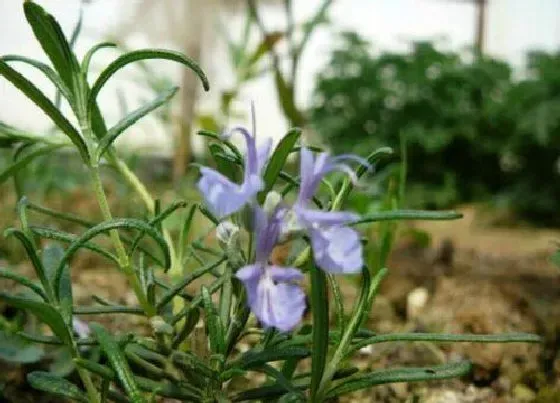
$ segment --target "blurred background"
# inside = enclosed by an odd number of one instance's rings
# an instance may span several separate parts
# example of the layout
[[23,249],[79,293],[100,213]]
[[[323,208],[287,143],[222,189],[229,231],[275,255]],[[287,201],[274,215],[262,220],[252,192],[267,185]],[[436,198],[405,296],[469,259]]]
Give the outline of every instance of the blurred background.
[[[546,336],[543,349],[469,346],[437,350],[418,346],[409,354],[394,350],[384,360],[406,364],[440,359],[442,353],[473,356],[478,369],[470,380],[437,384],[424,395],[429,402],[491,402],[528,401],[559,402],[560,297],[558,273],[550,259],[560,239],[560,0],[82,0],[36,0],[58,19],[69,38],[82,15],[82,26],[74,48],[80,58],[95,42],[112,41],[119,47],[98,52],[93,60],[91,81],[122,51],[147,47],[178,49],[199,62],[209,78],[212,90],[204,92],[192,72],[170,62],[147,62],[122,69],[100,94],[99,103],[109,125],[171,86],[180,85],[181,91],[171,102],[137,124],[118,140],[119,149],[159,198],[198,197],[193,187],[198,173],[189,163],[208,162],[204,138],[195,134],[201,129],[220,132],[238,123],[251,125],[250,104],[255,103],[258,141],[272,136],[277,142],[291,126],[303,127],[305,142],[339,153],[352,152],[364,156],[377,147],[391,146],[396,158],[376,166],[376,174],[364,180],[362,192],[350,201],[350,207],[362,214],[392,205],[386,196],[398,189],[398,208],[459,209],[466,217],[456,222],[410,224],[400,227],[389,266],[392,270],[372,319],[372,327],[381,331],[418,330],[465,332],[532,331]],[[31,194],[33,200],[61,210],[97,214],[77,159],[65,156],[39,158],[18,175],[24,179],[0,186],[1,204],[12,207],[19,194]],[[47,62],[25,19],[20,1],[0,1],[0,55],[21,54]],[[0,124],[47,135],[53,129],[43,113],[5,80],[0,80]],[[140,202],[107,173],[115,215],[143,214]],[[119,285],[88,274],[98,263],[84,259],[78,281],[120,296]],[[410,388],[391,385],[364,401],[406,401]],[[23,65],[16,66],[50,95],[55,91],[40,74]],[[23,255],[2,239],[0,257],[16,265]],[[0,227],[4,228],[16,222],[11,207],[3,207]],[[364,365],[385,365],[372,351],[363,351]],[[11,150],[0,150],[0,165],[7,164],[15,157]],[[379,234],[375,228],[367,235],[374,238]]]

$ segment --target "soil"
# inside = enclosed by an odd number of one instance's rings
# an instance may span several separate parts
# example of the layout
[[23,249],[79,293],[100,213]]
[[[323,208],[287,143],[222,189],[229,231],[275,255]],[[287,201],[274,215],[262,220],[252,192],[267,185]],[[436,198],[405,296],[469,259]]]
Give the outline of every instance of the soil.
[[[390,384],[340,398],[340,402],[404,402],[455,403],[560,402],[560,272],[547,260],[554,249],[554,240],[560,240],[560,231],[524,228],[508,229],[487,226],[472,207],[462,208],[465,218],[461,221],[416,223],[413,228],[427,231],[432,236],[431,248],[422,248],[406,236],[402,237],[390,260],[390,270],[370,315],[369,328],[379,333],[411,331],[460,333],[536,332],[545,338],[543,345],[511,344],[433,344],[429,343],[385,344],[360,351],[352,364],[371,369],[392,367],[430,365],[467,358],[474,362],[474,372],[465,379],[417,384]],[[134,298],[121,275],[112,268],[100,266],[98,261],[87,260],[85,253],[76,263],[73,275],[75,301],[81,305],[92,304],[91,295],[96,294],[123,304],[135,304]],[[31,395],[25,385],[23,373],[30,368],[10,366],[0,377],[12,397],[1,401],[42,401],[37,395]],[[132,325],[143,331],[139,318],[137,323],[123,322],[122,316],[98,316],[94,319],[114,329],[123,329]],[[350,303],[357,297],[349,279],[342,287],[345,299]],[[9,283],[0,283],[0,290],[10,287]]]

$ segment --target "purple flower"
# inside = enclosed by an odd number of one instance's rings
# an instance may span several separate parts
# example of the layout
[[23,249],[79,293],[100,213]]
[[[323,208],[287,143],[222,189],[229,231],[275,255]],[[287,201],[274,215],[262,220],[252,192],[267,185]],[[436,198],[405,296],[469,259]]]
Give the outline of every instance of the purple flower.
[[302,290],[295,282],[302,279],[303,275],[300,271],[294,268],[287,268],[268,264],[268,258],[278,239],[280,228],[280,223],[276,214],[269,216],[260,207],[255,207],[256,259],[256,263],[242,267],[235,276],[242,281],[246,290],[248,303],[253,313],[265,327],[274,327],[281,331],[288,331],[292,329],[301,321],[305,308],[305,296]]
[[332,157],[325,153],[321,153],[315,158],[309,149],[301,148],[301,164],[300,168],[301,184],[297,200],[291,210],[284,211],[282,231],[283,235],[290,232],[303,230],[309,234],[315,262],[321,268],[332,273],[355,273],[360,271],[363,265],[362,248],[359,235],[356,231],[345,225],[357,219],[358,215],[348,212],[328,212],[307,208],[319,184],[325,175],[334,171],[342,171],[350,175],[353,182],[357,181],[356,173],[344,162],[353,160],[369,166],[368,162],[354,155],[344,155]]
[[85,338],[86,338],[90,335],[91,331],[89,325],[85,322],[76,317],[73,317],[72,322],[72,324],[73,330],[80,339]]
[[239,184],[235,183],[220,173],[213,169],[206,167],[201,167],[201,178],[197,185],[212,213],[221,218],[240,210],[246,203],[250,202],[263,187],[263,182],[261,178],[261,172],[269,154],[271,143],[270,138],[265,144],[257,149],[255,139],[245,128],[237,127],[232,130],[226,137],[230,136],[235,132],[239,132],[244,136],[247,147],[247,153],[245,158],[243,183]]

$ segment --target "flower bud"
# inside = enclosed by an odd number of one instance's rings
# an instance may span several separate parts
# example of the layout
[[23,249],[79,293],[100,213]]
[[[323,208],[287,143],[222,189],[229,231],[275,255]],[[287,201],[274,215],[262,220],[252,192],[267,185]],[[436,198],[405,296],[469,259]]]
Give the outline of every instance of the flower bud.
[[173,327],[169,324],[160,316],[155,316],[150,319],[150,323],[155,334],[173,335]]
[[238,244],[239,238],[239,227],[230,221],[223,221],[217,226],[216,233],[217,238],[222,248],[227,249]]

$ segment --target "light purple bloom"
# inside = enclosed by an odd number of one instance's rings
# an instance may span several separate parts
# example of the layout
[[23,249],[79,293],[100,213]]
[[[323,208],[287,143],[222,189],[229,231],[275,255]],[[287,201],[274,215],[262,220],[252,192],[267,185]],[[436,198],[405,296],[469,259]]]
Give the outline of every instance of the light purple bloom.
[[76,317],[73,317],[72,322],[72,324],[73,330],[80,339],[85,338],[86,338],[90,335],[91,331],[89,325],[85,322]]
[[353,182],[357,181],[355,173],[345,162],[354,160],[369,166],[368,162],[354,155],[344,155],[332,157],[325,153],[318,154],[316,158],[310,150],[302,147],[300,172],[301,178],[300,191],[296,202],[292,209],[284,212],[282,233],[286,233],[295,230],[304,230],[309,234],[315,262],[320,268],[332,273],[355,273],[360,271],[363,265],[362,248],[358,232],[345,225],[357,219],[358,215],[348,212],[328,212],[307,208],[320,182],[325,175],[334,171],[342,171],[348,174]]
[[247,147],[247,153],[245,158],[243,183],[239,184],[235,183],[220,173],[213,169],[206,167],[200,168],[201,178],[198,183],[198,187],[211,211],[214,214],[219,218],[229,215],[241,209],[246,203],[250,202],[263,187],[263,182],[261,176],[261,172],[269,154],[271,143],[270,138],[262,147],[257,148],[255,139],[245,128],[237,127],[232,130],[227,137],[231,136],[234,132],[239,132],[244,136]]
[[281,331],[290,331],[301,321],[305,308],[305,296],[302,290],[295,282],[303,278],[302,272],[294,268],[287,268],[268,264],[268,259],[278,239],[280,228],[280,223],[276,214],[269,216],[260,207],[255,207],[256,259],[256,263],[242,267],[235,275],[242,281],[246,290],[248,303],[253,313],[265,327],[274,327]]

